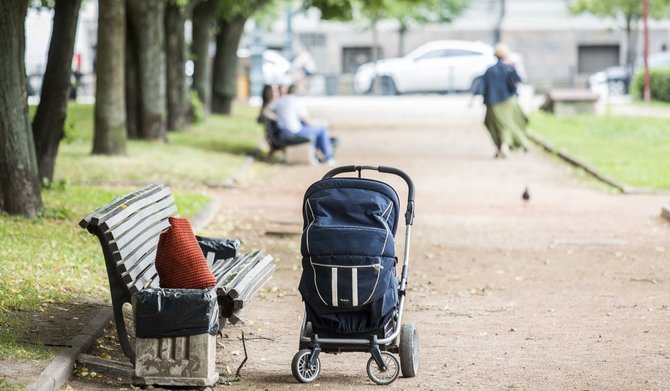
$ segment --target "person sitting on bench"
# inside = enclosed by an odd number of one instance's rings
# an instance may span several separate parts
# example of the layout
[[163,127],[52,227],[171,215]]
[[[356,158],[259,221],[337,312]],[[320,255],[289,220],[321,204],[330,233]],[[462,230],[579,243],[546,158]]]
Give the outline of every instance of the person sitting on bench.
[[291,85],[288,89],[287,94],[273,100],[267,106],[263,112],[265,117],[275,121],[280,130],[289,132],[297,136],[309,138],[322,156],[320,160],[330,165],[335,165],[333,145],[326,125],[319,125],[310,123],[308,112],[303,104],[295,94],[296,89],[295,85]]

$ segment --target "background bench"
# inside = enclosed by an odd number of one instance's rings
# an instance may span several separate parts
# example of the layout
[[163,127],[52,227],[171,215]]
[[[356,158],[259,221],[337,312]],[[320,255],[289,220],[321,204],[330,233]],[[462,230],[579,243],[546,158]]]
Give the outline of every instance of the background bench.
[[599,98],[599,95],[589,90],[581,89],[553,89],[548,92],[546,103],[541,108],[547,111],[552,112],[556,115],[596,114],[596,104]]
[[315,164],[315,150],[309,138],[296,136],[286,132],[282,132],[274,121],[267,119],[263,122],[265,137],[270,149],[269,153],[270,159],[277,151],[281,151],[284,155],[285,162],[289,164]]
[[[120,344],[125,355],[136,365],[136,352],[130,343],[123,312],[123,305],[131,302],[132,295],[142,289],[160,287],[160,282],[155,266],[156,250],[160,234],[170,227],[168,217],[176,215],[177,211],[174,198],[169,188],[161,184],[153,184],[117,198],[101,207],[80,221],[80,226],[98,237],[104,257],[109,281],[115,323]],[[220,326],[224,324],[227,317],[233,324],[239,320],[240,312],[248,301],[270,277],[275,268],[271,256],[265,256],[258,252],[248,253],[226,260],[214,260],[212,270],[217,280],[216,286],[220,315],[225,318],[220,320]],[[160,342],[142,341],[137,346],[145,346],[160,355]],[[211,340],[203,342],[210,348],[203,354],[211,355],[215,345]],[[187,342],[173,340],[168,343],[174,345]],[[189,385],[204,385],[197,383],[193,383]]]

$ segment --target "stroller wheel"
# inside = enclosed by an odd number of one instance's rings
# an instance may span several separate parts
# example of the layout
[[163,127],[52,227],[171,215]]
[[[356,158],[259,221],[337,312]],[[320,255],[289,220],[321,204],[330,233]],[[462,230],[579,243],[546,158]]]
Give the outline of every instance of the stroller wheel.
[[291,364],[292,373],[295,379],[302,383],[310,383],[315,381],[320,376],[320,360],[318,357],[313,365],[309,366],[309,360],[312,353],[311,349],[303,349],[296,353]]
[[367,372],[370,379],[375,383],[379,385],[386,385],[395,381],[400,373],[400,365],[396,357],[389,352],[383,351],[381,353],[383,361],[388,368],[385,370],[381,370],[372,356],[367,363]]
[[399,351],[401,371],[404,377],[413,377],[418,374],[419,364],[419,346],[418,331],[416,325],[412,323],[406,323],[401,325]]

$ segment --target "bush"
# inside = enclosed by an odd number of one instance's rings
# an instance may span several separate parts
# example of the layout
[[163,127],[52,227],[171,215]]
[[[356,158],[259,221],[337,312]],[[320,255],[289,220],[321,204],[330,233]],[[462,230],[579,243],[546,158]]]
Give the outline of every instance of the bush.
[[[651,97],[652,99],[666,102],[670,102],[670,68],[658,68],[654,69],[650,69],[650,75]],[[644,78],[644,69],[635,75],[630,89],[636,98],[643,98]]]

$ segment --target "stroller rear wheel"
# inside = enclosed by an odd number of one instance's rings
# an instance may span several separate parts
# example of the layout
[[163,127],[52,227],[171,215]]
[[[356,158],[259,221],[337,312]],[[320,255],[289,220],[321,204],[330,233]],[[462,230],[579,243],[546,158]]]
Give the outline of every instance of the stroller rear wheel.
[[404,377],[413,377],[418,374],[419,366],[419,348],[418,331],[416,325],[412,323],[406,323],[401,325],[399,351],[401,371]]
[[381,353],[383,362],[387,366],[387,370],[383,370],[378,366],[373,357],[370,358],[367,364],[367,372],[370,379],[375,383],[379,385],[386,385],[395,381],[400,373],[400,365],[396,357],[389,352],[383,351]]
[[320,376],[320,359],[317,357],[313,365],[309,365],[309,360],[312,353],[311,349],[303,349],[296,353],[291,364],[292,373],[295,379],[302,383],[312,383]]

